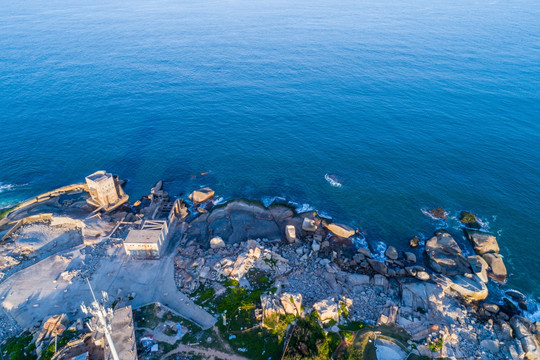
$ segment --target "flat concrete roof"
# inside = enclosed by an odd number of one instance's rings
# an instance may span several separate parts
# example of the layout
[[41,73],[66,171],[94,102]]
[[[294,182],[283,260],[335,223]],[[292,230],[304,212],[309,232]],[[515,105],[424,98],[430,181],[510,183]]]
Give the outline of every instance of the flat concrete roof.
[[127,243],[156,243],[159,241],[159,237],[162,231],[154,230],[130,230],[124,242]]
[[99,182],[112,176],[111,174],[104,172],[106,171],[100,170],[102,171],[96,171],[96,172],[92,174],[87,176],[86,179],[96,182]]

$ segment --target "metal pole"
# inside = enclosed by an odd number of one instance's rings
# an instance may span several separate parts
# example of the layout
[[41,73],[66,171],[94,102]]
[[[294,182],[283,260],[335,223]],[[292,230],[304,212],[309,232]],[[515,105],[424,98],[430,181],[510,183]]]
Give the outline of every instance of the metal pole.
[[103,329],[106,338],[108,343],[114,360],[120,360],[117,352],[113,342],[111,334],[109,330],[109,325],[106,319],[106,313],[103,305],[99,304],[97,301],[94,293],[88,278],[87,277],[87,281],[91,291],[94,301],[95,306],[97,311],[98,319]]

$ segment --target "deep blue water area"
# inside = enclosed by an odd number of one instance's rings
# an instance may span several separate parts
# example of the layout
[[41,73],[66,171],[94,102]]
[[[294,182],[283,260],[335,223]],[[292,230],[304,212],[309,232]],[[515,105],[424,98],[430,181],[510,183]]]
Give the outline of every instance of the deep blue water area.
[[[257,199],[278,196],[325,211],[339,221],[364,229],[371,244],[383,241],[405,250],[412,235],[430,236],[437,227],[444,226],[461,238],[457,216],[461,210],[471,210],[481,217],[487,228],[497,234],[509,273],[508,286],[539,298],[540,265],[540,3],[535,1],[351,1],[308,0],[154,1],[0,1],[0,208],[62,185],[82,181],[87,174],[102,168],[129,180],[126,190],[134,201],[161,178],[173,195],[208,184],[223,198],[246,197]],[[452,216],[446,224],[425,217],[422,208],[443,206]],[[344,186],[334,188],[325,179],[325,174],[335,174]]]

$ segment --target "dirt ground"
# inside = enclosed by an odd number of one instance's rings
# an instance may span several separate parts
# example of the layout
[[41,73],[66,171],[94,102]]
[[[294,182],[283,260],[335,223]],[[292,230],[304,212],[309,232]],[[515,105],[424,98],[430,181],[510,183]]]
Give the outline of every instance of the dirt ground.
[[[21,270],[4,279],[0,284],[0,301],[3,308],[23,328],[31,327],[44,318],[55,314],[66,313],[72,319],[81,316],[80,305],[83,300],[86,304],[91,303],[91,294],[83,274],[87,274],[97,295],[106,290],[111,299],[123,296],[127,298],[130,294],[135,295],[130,304],[135,308],[154,302],[162,303],[184,317],[198,324],[203,328],[210,328],[215,322],[214,317],[198,306],[175,287],[173,260],[175,253],[177,235],[169,243],[169,248],[164,253],[169,255],[159,260],[137,260],[128,258],[123,249],[119,243],[97,245],[93,247],[78,245],[71,249],[58,252]],[[74,274],[73,278],[62,276],[67,273]]]

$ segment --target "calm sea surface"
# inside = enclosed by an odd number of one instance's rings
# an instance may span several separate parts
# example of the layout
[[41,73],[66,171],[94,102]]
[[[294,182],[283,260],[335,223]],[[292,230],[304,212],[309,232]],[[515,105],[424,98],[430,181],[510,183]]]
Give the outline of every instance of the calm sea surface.
[[[472,210],[498,238],[510,273],[507,285],[539,298],[540,294],[540,31],[540,3],[536,1],[373,1],[285,0],[83,1],[0,1],[0,208],[61,185],[77,182],[95,170],[105,169],[128,179],[127,191],[135,201],[160,178],[174,195],[208,184],[223,198],[244,197],[266,200],[276,195],[323,210],[336,220],[363,228],[371,245],[384,241],[405,249],[412,235],[430,236],[437,227],[446,226],[461,240],[457,216],[461,210]],[[448,210],[451,217],[446,225],[426,217],[420,209],[439,206]],[[324,179],[326,173],[337,175],[344,186],[334,188]]]

